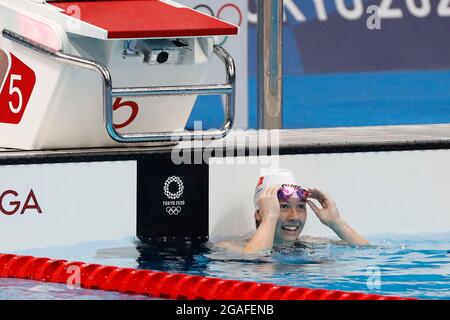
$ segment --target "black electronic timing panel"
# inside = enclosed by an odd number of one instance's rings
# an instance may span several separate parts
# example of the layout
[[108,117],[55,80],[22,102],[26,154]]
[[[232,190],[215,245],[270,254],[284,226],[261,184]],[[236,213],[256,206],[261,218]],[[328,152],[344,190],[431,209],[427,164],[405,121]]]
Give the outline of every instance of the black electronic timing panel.
[[137,235],[141,240],[174,239],[183,239],[202,240],[208,238],[209,211],[208,196],[208,164],[194,165],[183,164],[179,165],[173,164],[169,155],[160,155],[162,157],[148,156],[138,159],[137,170]]

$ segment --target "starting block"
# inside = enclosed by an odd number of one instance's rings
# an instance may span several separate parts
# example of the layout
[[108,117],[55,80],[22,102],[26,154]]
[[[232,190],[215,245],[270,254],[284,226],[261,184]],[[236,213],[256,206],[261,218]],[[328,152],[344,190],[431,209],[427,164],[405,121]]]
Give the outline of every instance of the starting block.
[[[31,150],[106,147],[139,143],[165,143],[178,140],[215,139],[225,137],[233,126],[235,97],[235,68],[233,59],[221,46],[214,46],[214,36],[237,35],[238,27],[168,0],[55,1],[33,0],[0,0],[0,27],[2,34],[0,38],[0,147]],[[184,128],[198,95],[225,95],[225,119],[222,129],[204,132],[188,132]],[[216,54],[225,65],[224,84],[204,84],[209,62]]]

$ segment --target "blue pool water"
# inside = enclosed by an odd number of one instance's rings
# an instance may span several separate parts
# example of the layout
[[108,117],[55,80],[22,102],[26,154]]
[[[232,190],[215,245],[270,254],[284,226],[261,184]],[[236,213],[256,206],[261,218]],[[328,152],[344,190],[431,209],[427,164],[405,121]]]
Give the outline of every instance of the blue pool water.
[[3,300],[146,300],[151,298],[145,296],[121,294],[117,293],[77,288],[68,289],[66,285],[58,284],[49,284],[40,282],[14,279],[0,279],[0,299]]
[[[145,244],[130,238],[117,241],[98,242],[66,247],[59,247],[17,252],[19,254],[27,254],[125,267],[148,269],[249,281],[255,281],[302,287],[352,291],[428,299],[450,299],[450,233],[407,236],[389,235],[369,237],[373,247],[362,248],[324,243],[279,250],[264,255],[248,256],[227,252],[214,246],[219,239],[215,239],[209,244]],[[124,295],[83,289],[69,289],[64,285],[57,285],[9,279],[0,279],[0,299],[145,299],[146,297]]]
[[[450,123],[450,91],[447,86],[450,81],[450,72],[446,70],[425,72],[420,71],[318,74],[312,75],[284,75],[283,128],[314,128],[399,125],[434,124]],[[211,96],[199,98],[189,120],[187,127],[192,129],[194,121],[203,120],[203,128],[218,128],[222,125],[223,115],[220,105],[220,97]],[[249,77],[249,128],[256,128],[256,77]]]

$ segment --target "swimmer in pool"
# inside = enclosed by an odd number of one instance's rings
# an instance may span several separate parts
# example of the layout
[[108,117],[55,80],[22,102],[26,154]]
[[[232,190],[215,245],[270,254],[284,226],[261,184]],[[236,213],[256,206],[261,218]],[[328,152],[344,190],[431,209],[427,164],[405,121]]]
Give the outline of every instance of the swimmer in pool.
[[[255,211],[254,215],[256,227],[256,233],[238,250],[246,254],[257,253],[272,249],[276,247],[283,247],[292,245],[300,240],[300,235],[305,225],[307,217],[307,206],[309,206],[322,223],[333,231],[343,242],[353,245],[369,245],[368,241],[364,238],[348,224],[341,217],[335,202],[327,193],[315,188],[304,189],[300,187],[293,174],[289,170],[281,169],[260,177],[254,196]],[[237,251],[236,245],[224,244],[220,247]],[[316,200],[320,205],[314,203],[312,199]]]

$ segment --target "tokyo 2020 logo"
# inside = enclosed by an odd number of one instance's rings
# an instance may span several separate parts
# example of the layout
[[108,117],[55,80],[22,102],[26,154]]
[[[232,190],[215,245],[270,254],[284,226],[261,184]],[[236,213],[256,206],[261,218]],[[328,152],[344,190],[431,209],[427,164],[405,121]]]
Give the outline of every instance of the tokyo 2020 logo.
[[[176,176],[170,176],[165,182],[163,188],[164,194],[169,201],[163,201],[163,205],[167,214],[171,216],[178,216],[182,211],[182,207],[185,205],[185,201],[179,200],[182,196],[184,192],[184,186],[183,182],[180,177]],[[176,185],[176,191],[171,189],[171,185]]]
[[[179,177],[175,176],[171,176],[166,180],[163,188],[165,196],[169,199],[174,200],[180,199],[184,191],[184,185],[182,181]],[[176,192],[174,193],[170,191],[170,184],[175,183],[178,187]]]

